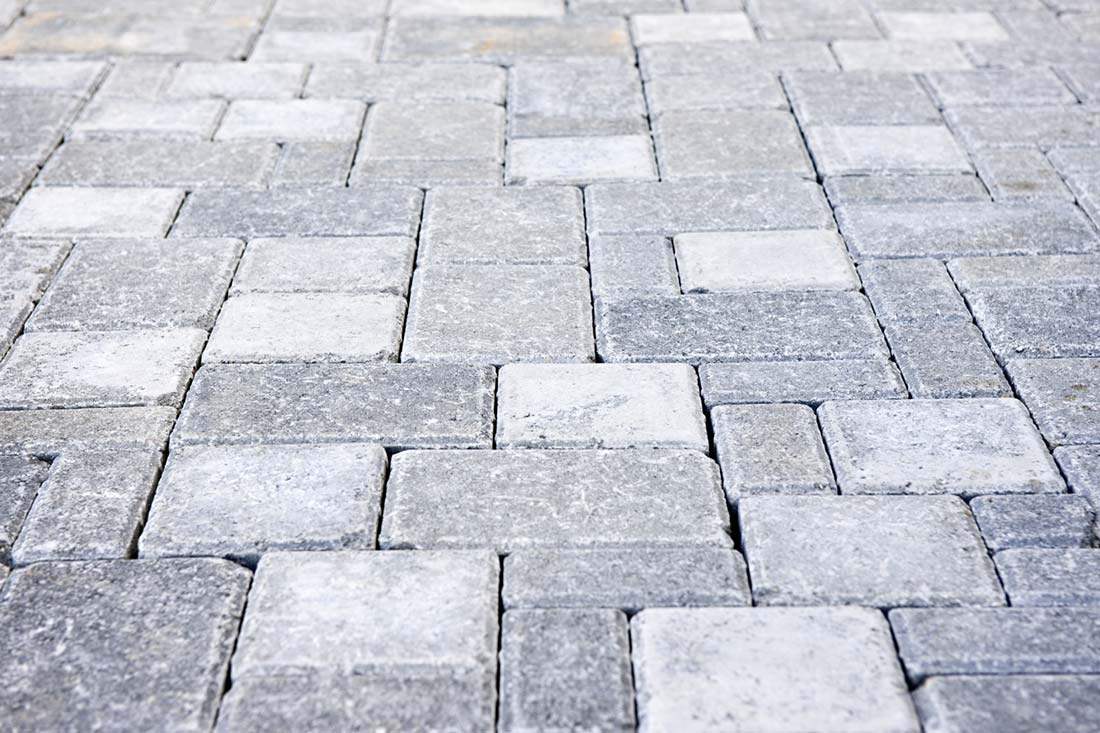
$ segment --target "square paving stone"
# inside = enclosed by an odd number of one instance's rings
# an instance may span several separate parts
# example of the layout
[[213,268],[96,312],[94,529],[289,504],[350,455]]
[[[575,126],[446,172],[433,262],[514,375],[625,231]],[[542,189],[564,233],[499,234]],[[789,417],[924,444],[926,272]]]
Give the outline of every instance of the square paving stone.
[[393,456],[386,491],[386,507],[379,539],[381,549],[445,549],[490,548],[502,554],[531,549],[561,549],[709,547],[731,547],[727,510],[722,496],[717,466],[702,454],[692,451],[620,450],[612,451],[406,451]]
[[874,359],[826,361],[749,362],[720,364],[704,364],[698,369],[704,402],[709,407],[726,404],[793,402],[816,406],[828,400],[883,399],[903,399],[908,395],[898,369],[884,357]]
[[416,236],[423,193],[412,187],[393,187],[323,188],[304,187],[266,191],[228,190],[195,192],[189,196],[172,231],[173,237],[236,236],[248,238],[298,236],[366,236],[385,235]]
[[532,364],[503,366],[499,377],[496,445],[502,448],[680,448],[707,451],[709,446],[696,375],[691,366],[678,364],[613,364],[573,365]]
[[886,125],[929,125],[941,123],[940,114],[915,75],[892,72],[861,71],[840,73],[801,71],[783,75],[783,83],[789,95],[794,113],[803,126],[822,125],[853,126]]
[[653,133],[663,180],[672,181],[695,178],[716,178],[781,174],[812,176],[812,168],[794,118],[786,111],[746,111],[702,110],[666,112],[655,120]]
[[305,97],[332,98],[353,98],[372,103],[384,101],[477,102],[504,104],[507,76],[505,69],[486,64],[430,63],[387,63],[366,65],[318,64],[313,67],[304,93]]
[[1011,38],[990,12],[928,12],[910,11],[900,12],[892,11],[876,13],[878,21],[891,39],[910,40],[938,40],[985,42],[1006,42]]
[[637,68],[613,61],[598,64],[552,63],[519,64],[510,68],[508,107],[510,119],[510,135],[514,138],[522,137],[647,134],[646,105]]
[[603,299],[596,302],[597,350],[602,360],[611,362],[648,361],[703,363],[713,361],[765,361],[859,359],[887,355],[881,333],[866,298],[856,293],[792,292],[775,293],[726,293],[694,296]]
[[1076,100],[1074,96],[1058,76],[1049,68],[1035,67],[1029,68],[940,71],[924,75],[927,86],[942,107],[953,108],[961,106],[1046,105],[1074,104]]
[[294,63],[267,63],[251,61],[246,63],[184,62],[177,67],[165,91],[165,96],[172,98],[282,99],[294,99],[302,90],[309,70],[306,64]]
[[224,304],[203,355],[204,363],[223,362],[326,362],[397,361],[405,312],[405,299],[389,294],[295,293],[249,293],[230,298]]
[[1100,713],[1100,677],[1063,675],[1053,676],[1021,675],[1003,677],[981,676],[950,676],[930,678],[912,695],[926,733],[1029,733],[1036,730],[1056,730],[1068,733],[1089,733]]
[[231,103],[215,135],[216,140],[230,140],[253,139],[283,142],[294,140],[354,141],[358,139],[366,107],[363,103],[347,100],[294,100],[238,100]]
[[825,176],[842,175],[878,175],[900,173],[939,174],[968,173],[973,171],[967,155],[955,141],[948,129],[941,125],[891,125],[885,126],[853,125],[812,127],[806,130],[806,138],[818,173]]
[[506,168],[506,184],[582,184],[611,181],[656,181],[658,176],[649,135],[618,135],[595,137],[557,137],[523,138],[510,141],[507,151]]
[[730,730],[775,733],[792,730],[915,733],[920,730],[884,617],[877,610],[848,608],[784,609],[710,609],[647,609],[631,619],[631,631],[639,723],[642,731],[689,731]]
[[968,496],[992,493],[1063,493],[1064,485],[1023,404],[1012,399],[947,399],[933,400],[828,402],[821,406],[818,415],[842,493],[913,494],[953,493]]
[[153,101],[106,98],[100,98],[89,104],[71,128],[68,137],[74,140],[111,140],[139,138],[209,140],[213,134],[223,113],[225,102],[218,100],[157,100]]
[[959,321],[941,322],[900,322],[888,325],[885,332],[896,361],[904,376],[911,395],[916,398],[1011,397],[1012,391],[999,365],[987,346],[982,334],[972,323]]
[[984,496],[973,499],[970,504],[987,546],[992,551],[1021,548],[1069,548],[1090,546],[1093,534],[1093,512],[1086,496],[1070,495],[1047,496]]
[[375,444],[337,445],[231,446],[191,446],[171,451],[140,541],[140,556],[220,555],[253,566],[268,551],[373,549],[381,507],[382,486],[386,470],[386,452]]
[[859,290],[860,284],[841,239],[835,231],[796,230],[792,231],[776,231],[679,234],[674,240],[681,287],[685,293],[741,290]]
[[777,405],[729,405],[716,407],[711,412],[716,450],[721,467],[727,499],[733,506],[741,497],[762,494],[836,494],[836,487],[828,456],[824,447],[813,410],[805,405],[781,404]]
[[177,328],[211,329],[243,247],[239,241],[228,239],[195,239],[184,242],[177,240],[84,240],[77,244],[26,326],[25,331],[102,331]]
[[0,456],[0,541],[0,567],[11,564],[11,550],[18,537],[26,516],[34,503],[40,487],[46,481],[50,468],[50,463],[33,458],[20,456]]
[[900,656],[909,679],[916,683],[931,675],[1100,674],[1100,608],[1030,608],[897,609],[890,612],[889,617]]
[[881,607],[912,606],[1004,606],[1004,597],[992,563],[987,556],[978,528],[966,505],[957,497],[762,496],[743,498],[739,504],[741,537],[753,585],[754,601],[759,605],[859,605]]
[[0,370],[0,409],[13,409],[158,405],[179,406],[206,336],[203,331],[195,329],[173,329],[169,330],[116,332],[57,332],[25,334],[18,339]]
[[635,717],[627,617],[620,611],[609,609],[522,609],[507,611],[502,617],[499,726],[503,731],[584,729],[607,730],[634,730]]
[[698,74],[655,78],[645,83],[644,89],[651,115],[655,117],[669,111],[680,110],[737,109],[772,109],[787,110],[788,103],[777,75],[773,73],[746,70],[741,72]]
[[675,256],[671,242],[666,238],[658,236],[607,236],[595,235],[589,238],[588,255],[592,290],[594,297],[614,297],[651,294],[674,295],[680,293],[680,287]]
[[890,176],[835,176],[826,178],[824,186],[830,200],[835,205],[855,204],[884,205],[919,203],[964,203],[977,202],[988,203],[991,199],[987,190],[977,176],[949,175],[926,176],[901,174]]
[[543,264],[586,265],[586,250],[582,193],[578,189],[563,187],[530,189],[473,187],[454,188],[448,187],[430,191],[426,197],[418,257],[421,263],[498,264]]
[[289,186],[324,186],[343,187],[347,184],[355,153],[357,142],[338,142],[334,143],[322,142],[301,141],[288,143],[282,146],[282,153],[276,166],[271,183],[272,187]]
[[1095,316],[1100,310],[1100,286],[1079,286],[1075,287],[1021,287],[1009,289],[974,289],[966,294],[975,317],[995,353],[1003,360],[1022,358],[1097,357],[1100,353],[1100,325]]
[[183,191],[157,188],[43,188],[29,190],[6,223],[4,233],[17,236],[34,237],[163,237],[169,229],[183,199]]
[[249,584],[249,572],[223,561],[207,559],[169,559],[161,560],[39,563],[13,573],[8,579],[0,609],[0,651],[9,668],[0,698],[7,715],[7,725],[24,730],[89,730],[128,726],[140,729],[210,730],[214,722]]
[[880,321],[890,325],[900,322],[912,322],[925,326],[935,323],[971,323],[972,316],[943,263],[932,259],[882,259],[861,263],[859,274],[865,291],[873,306]]
[[995,556],[997,568],[1012,606],[1100,606],[1100,550],[1089,548],[1029,549],[1006,549]]
[[408,319],[402,352],[403,361],[501,364],[517,361],[591,361],[593,357],[591,329],[591,305],[587,273],[579,267],[502,265],[486,266],[431,265],[418,268],[413,279]]
[[198,370],[173,438],[173,445],[210,444],[256,444],[374,442],[393,450],[416,447],[491,447],[495,378],[492,368],[455,365],[407,365],[271,364],[267,365],[208,365]]
[[584,550],[524,550],[510,554],[504,561],[502,599],[505,608],[579,608],[590,607],[619,608],[629,613],[653,606],[743,606],[751,603],[744,561],[739,553],[731,549],[699,547],[661,549],[645,548]]
[[829,44],[843,71],[866,71],[916,73],[924,73],[945,70],[970,69],[974,67],[956,42],[940,40],[880,40],[841,39]]
[[330,292],[357,293],[384,292],[405,296],[411,275],[416,247],[412,239],[401,237],[353,238],[284,237],[252,239],[241,260],[230,289],[231,295],[254,292]]
[[501,161],[504,141],[505,113],[500,106],[475,102],[426,103],[381,102],[372,106],[368,114],[359,151],[359,159],[465,160],[484,159]]

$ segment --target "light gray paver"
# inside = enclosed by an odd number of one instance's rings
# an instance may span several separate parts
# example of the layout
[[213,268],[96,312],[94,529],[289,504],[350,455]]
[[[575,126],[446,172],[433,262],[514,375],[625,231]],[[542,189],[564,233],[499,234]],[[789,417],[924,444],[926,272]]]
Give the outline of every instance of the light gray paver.
[[1060,548],[1056,549],[1011,549],[996,553],[995,562],[1012,606],[1100,606],[1100,549]]
[[917,126],[942,123],[940,114],[914,75],[892,72],[863,71],[840,73],[802,71],[784,74],[783,81],[790,98],[793,111],[803,126],[825,125],[846,126],[899,125]]
[[152,101],[106,98],[92,101],[72,127],[68,137],[75,140],[108,140],[141,138],[207,140],[212,136],[224,109],[224,102],[217,100],[162,100]]
[[990,12],[930,12],[908,11],[902,12],[892,11],[876,13],[878,21],[890,39],[942,41],[1000,42],[1009,40],[1009,35]]
[[738,12],[726,13],[695,12],[687,14],[672,15],[664,14],[634,14],[630,17],[633,42],[638,47],[661,43],[690,43],[756,41],[756,37],[748,16]]
[[312,140],[336,142],[357,140],[366,106],[359,102],[346,100],[241,100],[231,102],[215,136],[216,140],[235,140],[254,139],[284,142],[295,140]]
[[281,99],[290,99],[298,96],[304,85],[308,69],[304,63],[265,63],[252,61],[247,63],[185,62],[177,67],[164,92],[165,96],[173,98]]
[[920,729],[894,652],[886,622],[878,611],[870,609],[752,609],[647,609],[632,619],[631,629],[640,730],[647,731],[677,730],[698,731],[719,729],[768,733],[793,730],[893,731],[914,733]]
[[941,174],[968,173],[973,169],[966,155],[946,127],[939,125],[852,125],[812,127],[806,130],[806,138],[818,173],[825,176],[848,175],[875,175],[899,173]]
[[1053,71],[1046,67],[1014,69],[980,69],[960,71],[942,71],[926,74],[925,79],[931,93],[943,107],[952,108],[964,106],[1042,105],[1075,104],[1075,98]]
[[306,97],[360,99],[367,102],[396,101],[454,102],[460,101],[498,103],[504,103],[507,78],[505,70],[488,64],[428,63],[391,63],[382,64],[318,64],[312,70],[304,93]]
[[972,149],[991,147],[1028,147],[1037,146],[1043,149],[1065,145],[1094,146],[1098,144],[1095,130],[1100,121],[1100,109],[1080,105],[1072,106],[1012,106],[999,105],[984,107],[958,107],[950,109],[945,113],[945,118],[962,142]]
[[357,293],[384,292],[405,296],[412,270],[416,246],[411,239],[399,237],[325,238],[284,237],[251,239],[240,262],[230,290],[231,295],[254,292],[334,292]]
[[1073,492],[1084,497],[1089,503],[1094,512],[1100,511],[1100,446],[1075,446],[1055,449],[1054,455],[1067,480],[1068,485]]
[[702,43],[656,44],[638,49],[638,58],[643,79],[647,80],[666,76],[734,72],[750,70],[772,72],[803,70],[836,71],[837,64],[826,43],[814,41],[779,41],[768,43]]
[[897,368],[883,357],[865,360],[753,362],[719,364],[704,364],[698,369],[704,401],[708,407],[724,404],[791,402],[816,406],[827,400],[894,399],[907,397],[905,387]]
[[282,152],[272,177],[271,185],[275,187],[296,186],[327,186],[342,187],[347,184],[355,153],[357,142],[341,142],[333,143],[304,141],[288,143],[282,146]]
[[610,548],[732,547],[725,503],[722,497],[717,465],[696,451],[525,451],[406,451],[392,457],[379,545],[382,549],[438,549],[491,548],[502,554],[529,549]]
[[1072,195],[1057,172],[1042,153],[1037,150],[1024,148],[1020,149],[991,149],[980,151],[973,157],[979,173],[996,201],[1024,201],[1048,199],[1065,201],[1072,200]]
[[1012,397],[1012,391],[999,365],[987,346],[982,334],[971,322],[953,321],[938,323],[922,323],[901,321],[887,325],[885,333],[894,356],[913,398]]
[[992,551],[1022,548],[1059,548],[1088,547],[1092,539],[1093,512],[1086,497],[1074,495],[1056,495],[1052,496],[986,496],[974,498],[970,504],[987,546]]
[[926,733],[1028,733],[1036,729],[1064,731],[1068,733],[1088,733],[1100,712],[1100,677],[1071,675],[961,676],[930,677],[915,693],[913,698]]
[[859,605],[881,607],[912,606],[1004,606],[1004,597],[992,563],[988,558],[977,526],[965,504],[957,497],[781,496],[742,497],[739,506],[741,537],[752,580],[754,600],[759,605]]
[[777,75],[773,73],[750,71],[684,75],[651,79],[645,83],[645,93],[651,115],[657,116],[669,111],[678,110],[741,109],[773,109],[786,110],[788,105]]
[[282,16],[276,15],[271,19],[258,39],[249,61],[276,62],[306,62],[350,64],[371,63],[377,60],[382,33],[381,20],[376,18],[321,18]]
[[1008,289],[975,289],[968,292],[967,297],[976,320],[996,354],[1003,360],[1020,358],[1100,357],[1100,325],[1094,317],[1100,307],[1100,286],[1079,286],[1075,287],[1020,287]]
[[499,728],[504,731],[587,728],[610,731],[633,731],[635,721],[627,618],[621,611],[607,609],[522,609],[507,611],[502,617]]
[[5,225],[4,233],[30,237],[163,237],[170,226],[183,199],[183,191],[163,188],[34,188],[25,195]]
[[866,71],[923,73],[946,70],[971,69],[972,64],[956,42],[937,40],[878,40],[840,39],[830,45],[843,71]]
[[80,451],[100,451],[161,450],[167,442],[175,417],[175,409],[167,407],[130,407],[85,409],[0,411],[0,454],[20,454],[55,455],[66,450]]
[[631,613],[652,606],[743,606],[751,603],[744,561],[738,552],[725,548],[687,547],[665,549],[643,548],[583,550],[522,550],[505,557],[502,599],[505,608],[577,608],[592,607],[617,608]]
[[964,293],[979,288],[1030,286],[1057,286],[1100,285],[1100,255],[1049,255],[1024,257],[981,257],[956,259],[947,263],[952,276],[960,291]]
[[990,196],[982,182],[975,176],[949,175],[932,176],[916,175],[897,175],[893,176],[835,176],[826,178],[824,186],[831,202],[835,205],[853,204],[882,205],[928,203],[961,203],[990,202]]
[[582,184],[611,181],[656,181],[658,176],[649,135],[616,135],[592,137],[556,137],[520,138],[510,142],[507,152],[506,169],[506,182],[510,184]]
[[551,17],[563,15],[565,4],[560,0],[393,0],[393,6],[390,10],[391,14],[397,16],[464,16],[487,17]]
[[884,323],[913,322],[921,324],[956,322],[969,323],[973,318],[943,263],[930,259],[906,259],[902,260],[874,260],[861,264],[859,272],[863,287],[875,310],[877,318]]
[[812,39],[829,40],[835,38],[880,38],[881,34],[868,11],[859,0],[833,0],[827,4],[797,0],[782,0],[763,3],[751,0],[746,5],[762,39]]
[[1100,430],[1096,415],[1100,405],[1100,359],[1068,359],[1015,359],[1008,362],[1005,369],[1021,397],[1027,405],[1046,440],[1053,445],[1065,445],[1097,442]]
[[652,294],[659,295],[674,295],[680,292],[680,288],[674,251],[670,240],[659,236],[609,236],[593,235],[588,239],[588,255],[592,290],[594,297],[611,297]]
[[0,568],[11,564],[11,550],[18,536],[26,516],[33,504],[40,487],[49,474],[50,464],[34,458],[19,456],[0,456],[0,486],[3,490],[0,506]]
[[624,135],[648,133],[645,101],[636,67],[613,61],[598,64],[552,63],[519,64],[510,68],[508,110],[511,138],[594,135]]
[[82,95],[89,94],[96,83],[103,77],[106,67],[101,61],[73,61],[23,58],[5,60],[0,66],[0,94],[41,95],[67,94]]
[[364,128],[359,154],[359,161],[377,159],[436,160],[468,160],[485,159],[497,161],[501,159],[504,140],[505,112],[498,105],[470,102],[432,103],[380,102],[370,108]]
[[738,176],[756,176],[785,174],[807,176],[812,174],[812,168],[793,117],[785,111],[771,110],[695,110],[666,112],[654,122],[654,139],[663,180],[673,181],[697,178],[716,179]]

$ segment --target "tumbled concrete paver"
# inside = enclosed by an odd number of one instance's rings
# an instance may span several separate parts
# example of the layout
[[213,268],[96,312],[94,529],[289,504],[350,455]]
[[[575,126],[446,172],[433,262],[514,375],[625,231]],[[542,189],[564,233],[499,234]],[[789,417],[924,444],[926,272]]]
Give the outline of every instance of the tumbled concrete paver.
[[770,361],[721,364],[702,364],[698,370],[704,401],[708,407],[725,404],[792,402],[816,406],[828,400],[895,399],[907,397],[905,387],[897,367],[882,357],[876,359],[824,361]]
[[285,142],[293,140],[354,141],[358,138],[365,108],[361,103],[344,100],[245,100],[232,102],[221,121],[215,136],[216,140],[258,139]]
[[944,71],[927,74],[925,78],[930,91],[943,107],[952,108],[963,106],[1008,105],[1040,105],[1072,104],[1075,100],[1070,91],[1053,70],[1042,68],[1020,68],[1016,69],[980,69],[965,71]]
[[806,131],[806,139],[818,173],[825,176],[840,175],[868,175],[902,173],[937,174],[967,173],[973,170],[968,158],[946,127],[935,125],[850,125],[812,127]]
[[894,651],[886,621],[878,611],[870,609],[751,609],[648,609],[631,619],[631,633],[640,730],[647,731],[675,730],[698,731],[718,729],[773,732],[796,730],[894,731],[914,733],[920,729]]
[[900,174],[889,176],[834,176],[826,178],[824,186],[830,200],[836,206],[850,204],[885,205],[919,203],[987,203],[992,200],[986,188],[977,176]]
[[1100,306],[1100,286],[1079,286],[1075,287],[1020,287],[1008,289],[974,289],[966,294],[976,320],[983,330],[993,350],[1001,359],[1030,358],[1100,357],[1100,326],[1092,316]]
[[161,237],[165,235],[183,199],[183,192],[171,189],[111,188],[44,188],[33,188],[23,198],[5,225],[4,233],[20,236],[37,237]]
[[588,238],[588,257],[593,298],[651,294],[672,295],[681,292],[674,250],[670,240],[661,236],[595,235]]
[[71,127],[70,138],[76,140],[165,139],[207,140],[212,136],[224,111],[224,102],[217,100],[178,100],[150,101],[107,98],[93,101]]
[[843,71],[866,71],[924,73],[946,70],[970,69],[974,67],[957,43],[943,40],[882,40],[840,39],[830,45]]
[[1068,733],[1088,733],[1100,712],[1100,678],[1094,676],[1052,675],[973,676],[953,675],[931,677],[912,695],[926,733],[1025,733],[1037,729],[1064,731]]
[[827,43],[815,41],[784,41],[772,43],[696,43],[656,44],[638,49],[638,60],[644,79],[705,73],[753,70],[772,72],[803,70],[836,71],[837,63]]
[[167,407],[129,407],[125,408],[48,409],[0,411],[0,454],[26,454],[56,455],[67,450],[82,451],[120,451],[161,450],[166,443],[175,419],[175,409]]
[[896,361],[914,398],[1008,397],[1012,395],[1011,388],[978,328],[966,321],[949,321],[941,323],[925,323],[902,321],[887,325],[884,331]]
[[986,545],[992,551],[1022,548],[1058,548],[1089,547],[1093,536],[1093,512],[1086,497],[1075,495],[1056,495],[1052,496],[978,496],[970,502],[971,509],[980,527]]
[[671,111],[659,116],[654,125],[654,137],[662,180],[673,181],[700,178],[717,180],[738,176],[795,175],[810,176],[812,167],[793,117],[788,112],[747,110],[700,110],[696,111]]
[[635,67],[617,62],[611,62],[598,65],[567,63],[521,63],[509,69],[508,111],[511,138],[534,137],[596,135],[625,135],[647,133],[646,105],[639,76]]
[[505,70],[488,64],[416,63],[387,63],[363,65],[335,64],[317,64],[311,71],[304,93],[305,97],[360,99],[369,103],[400,100],[431,101],[479,101],[499,104],[504,102],[507,76]]
[[994,560],[1012,606],[1100,606],[1100,551],[1090,548],[1062,548],[1058,549],[1012,549],[997,553]]
[[165,96],[173,98],[281,99],[297,97],[304,85],[309,69],[305,64],[293,63],[265,63],[185,62],[176,67],[164,92]]
[[34,502],[40,486],[46,481],[50,468],[49,463],[34,458],[17,456],[0,456],[0,485],[3,489],[3,498],[0,502],[0,567],[11,564],[11,551],[27,514]]
[[1069,446],[1055,449],[1054,455],[1067,480],[1067,484],[1074,493],[1083,496],[1089,503],[1094,512],[1100,511],[1100,446]]
[[886,326],[900,322],[914,322],[922,326],[951,322],[970,323],[972,316],[943,263],[930,259],[873,260],[860,265],[859,274],[863,287],[875,310],[877,318]]
[[1049,199],[1058,200],[1072,200],[1072,195],[1059,174],[1043,154],[1035,149],[989,149],[975,154],[974,159],[979,173],[996,201],[1023,201]]
[[244,252],[230,288],[230,295],[258,292],[360,293],[385,292],[405,296],[411,275],[416,246],[411,239],[402,237],[325,238],[320,237],[253,238]]
[[1021,398],[1028,406],[1043,436],[1053,445],[1065,445],[1097,442],[1100,437],[1100,428],[1096,416],[1100,406],[1100,359],[1015,359],[1008,362],[1006,369]]
[[993,15],[987,12],[893,12],[877,12],[878,21],[886,31],[888,38],[906,40],[946,40],[980,42],[992,42],[1009,41],[1009,36]]
[[862,125],[929,125],[941,123],[941,116],[915,75],[887,72],[865,71],[841,73],[801,71],[784,74],[782,83],[790,95],[792,109],[802,126],[829,125],[841,126]]
[[713,13],[702,12],[678,15],[657,14],[659,15],[636,14],[631,17],[632,38],[636,46],[640,47],[658,43],[685,43],[731,41],[752,41],[756,40],[750,20],[744,13]]
[[516,139],[508,145],[506,163],[506,181],[511,184],[583,184],[611,181],[654,181],[658,178],[650,140],[647,135],[616,135],[591,137],[545,137]]

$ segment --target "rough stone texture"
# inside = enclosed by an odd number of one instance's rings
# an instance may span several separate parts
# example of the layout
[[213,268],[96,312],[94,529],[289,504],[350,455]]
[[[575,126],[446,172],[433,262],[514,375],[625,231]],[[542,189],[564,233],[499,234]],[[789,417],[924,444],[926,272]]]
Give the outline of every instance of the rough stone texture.
[[1044,68],[1023,68],[1019,69],[984,69],[961,71],[943,71],[927,74],[925,78],[929,90],[942,107],[952,108],[974,105],[1001,107],[1007,105],[1044,105],[1073,104],[1077,100],[1052,70]]
[[979,257],[955,259],[947,263],[952,277],[961,292],[966,293],[974,289],[1028,286],[1062,286],[1100,285],[1100,255],[1050,255],[1027,257]]
[[943,264],[932,259],[908,259],[904,260],[874,260],[861,264],[859,271],[863,287],[875,310],[876,315],[881,322],[892,325],[899,322],[915,322],[921,326],[950,322],[971,323],[971,314]]
[[1100,286],[1079,286],[1075,287],[1020,287],[1008,289],[988,289],[976,288],[966,293],[972,311],[996,354],[1003,360],[1021,358],[1100,357],[1100,326],[1093,317],[1100,307]]
[[511,137],[520,137],[647,134],[646,106],[638,73],[635,67],[617,62],[597,64],[539,63],[519,64],[509,69],[509,86],[508,109]]
[[819,409],[819,419],[842,493],[953,493],[967,496],[994,493],[1056,493],[1064,491],[1064,484],[1021,402],[1007,399],[876,401],[828,402]]
[[1042,153],[1032,149],[992,149],[979,152],[973,157],[979,173],[996,201],[1024,201],[1048,199],[1066,201],[1072,200],[1073,196],[1067,188],[1058,173]]
[[91,102],[72,126],[68,137],[75,140],[170,139],[208,140],[214,132],[224,111],[224,102],[217,100],[205,100],[155,101],[102,98]]
[[369,65],[319,64],[312,69],[305,90],[305,97],[360,99],[370,103],[385,101],[418,101],[447,102],[464,101],[498,103],[504,103],[507,76],[505,70],[486,64],[416,64],[388,63]]
[[1037,146],[1044,149],[1062,145],[1097,145],[1095,130],[1100,120],[1100,111],[1086,106],[1010,106],[998,105],[991,107],[959,107],[948,110],[944,116],[962,142],[972,149],[992,147],[1024,147]]
[[723,364],[705,364],[698,368],[703,397],[707,407],[725,404],[788,402],[804,403],[815,407],[828,400],[864,400],[905,398],[906,390],[900,374],[895,366],[884,358],[855,361],[751,362]]
[[633,730],[635,720],[627,618],[621,611],[607,609],[575,610],[521,609],[507,611],[502,618],[499,727],[506,731],[560,729]]
[[209,730],[213,725],[249,583],[248,572],[223,561],[207,559],[169,559],[163,560],[42,563],[11,573],[0,608],[0,647],[9,670],[0,697],[7,714],[6,724],[17,730],[110,729],[122,722],[143,729]]
[[814,127],[806,130],[806,139],[818,173],[825,176],[854,175],[877,175],[901,173],[937,174],[968,173],[974,171],[966,155],[946,127],[939,125],[850,125]]
[[56,455],[64,450],[95,451],[161,450],[167,441],[175,419],[175,409],[166,407],[139,407],[129,408],[0,411],[0,454],[25,454]]
[[892,176],[853,176],[827,177],[824,186],[831,202],[837,206],[851,204],[875,205],[990,202],[990,196],[981,181],[975,176],[952,175],[948,176],[896,175]]
[[1061,548],[1057,549],[1012,549],[997,553],[994,560],[1012,606],[1100,606],[1100,549]]
[[412,451],[393,456],[379,544],[382,549],[434,549],[491,548],[502,554],[529,549],[733,546],[716,464],[694,451]]
[[383,292],[404,296],[412,273],[415,245],[411,239],[399,237],[355,238],[308,238],[287,237],[254,239],[250,241],[237,269],[230,291],[231,295],[255,292],[277,292],[360,293]]
[[355,142],[341,142],[333,143],[306,141],[288,143],[282,146],[282,154],[272,175],[271,184],[274,187],[300,186],[304,187],[319,186],[344,187],[348,181],[357,145]]
[[657,171],[650,140],[647,135],[610,135],[597,137],[545,137],[516,139],[508,145],[506,164],[506,182],[510,184],[584,184],[611,181],[657,181]]
[[979,530],[965,504],[956,497],[783,496],[779,497],[744,497],[739,504],[741,534],[753,587],[754,601],[759,605],[831,605],[846,604],[883,607],[910,606],[983,606],[1004,605],[1004,598],[992,562],[986,557]]
[[744,561],[739,553],[730,549],[699,547],[660,549],[647,548],[583,550],[522,550],[505,557],[502,600],[506,608],[577,608],[592,607],[619,608],[630,613],[649,607],[672,606],[743,606],[751,603]]
[[638,57],[643,79],[647,80],[660,77],[750,70],[772,72],[803,70],[836,71],[838,66],[826,43],[813,41],[783,41],[771,43],[704,43],[656,44],[639,49]]
[[1100,446],[1075,446],[1055,449],[1054,454],[1059,465],[1066,477],[1068,485],[1073,492],[1082,496],[1088,501],[1094,512],[1100,511]]
[[597,236],[588,238],[588,254],[592,292],[594,297],[618,297],[634,295],[674,295],[680,293],[680,286],[675,255],[671,242],[667,238],[656,236]]
[[15,236],[38,237],[164,237],[183,199],[183,191],[168,189],[68,188],[34,188],[25,195],[5,225],[4,232]]
[[380,102],[372,107],[368,114],[358,155],[358,161],[378,159],[451,160],[501,159],[504,140],[505,113],[501,107],[489,104],[469,102],[439,103],[426,103]]
[[898,73],[869,71],[837,73],[803,71],[785,74],[783,80],[795,114],[803,126],[824,125],[928,125],[940,123],[941,119],[938,111],[914,75]]
[[1071,495],[1049,496],[983,496],[971,500],[970,506],[980,527],[987,547],[992,551],[1021,548],[1060,548],[1089,547],[1092,539],[1093,512],[1086,497]]
[[1100,436],[1096,415],[1100,407],[1100,359],[1013,359],[1006,367],[1009,376],[1021,397],[1028,406],[1040,430],[1049,443],[1056,445],[1095,443]]
[[696,375],[691,366],[675,364],[605,364],[561,366],[540,364],[523,365],[511,364],[501,368],[499,376],[496,445],[501,448],[681,448],[707,452],[709,446]]
[[889,325],[885,331],[891,349],[913,397],[934,399],[972,397],[1011,397],[1012,391],[1000,367],[986,343],[981,332],[971,322],[955,321],[940,323],[916,323],[903,321]]
[[1100,679],[1092,676],[1060,675],[1056,676],[1021,675],[1004,677],[982,676],[960,676],[932,677],[914,692],[913,698],[926,733],[1028,733],[1036,729],[1064,731],[1068,733],[1086,733],[1091,730],[1100,711]]
[[285,142],[293,140],[354,141],[358,138],[365,110],[363,103],[344,100],[248,100],[234,101],[229,107],[219,126],[215,139],[220,140],[258,139]]
[[40,487],[47,478],[51,466],[46,462],[32,458],[17,456],[0,456],[0,486],[3,490],[0,506],[0,566],[11,565],[11,549],[17,538],[27,513],[33,504]]
[[894,731],[912,733],[920,730],[892,644],[886,622],[878,611],[869,609],[649,609],[632,618],[631,627],[635,681],[640,729],[644,731],[678,730],[693,731],[724,729],[769,732],[796,730]]
[[159,484],[140,543],[142,557],[183,555],[222,556],[254,566],[262,555],[271,551],[373,549],[381,507],[382,486],[386,468],[386,453],[377,445],[350,445],[244,446],[189,446],[172,451]]

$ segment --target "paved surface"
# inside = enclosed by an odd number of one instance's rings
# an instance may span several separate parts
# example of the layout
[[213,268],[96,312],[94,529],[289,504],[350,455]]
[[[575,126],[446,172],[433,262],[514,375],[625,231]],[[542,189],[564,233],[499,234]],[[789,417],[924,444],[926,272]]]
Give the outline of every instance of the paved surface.
[[687,731],[929,733],[1095,732],[1100,715],[1100,559],[1093,513],[1100,505],[1100,10],[1097,0],[638,0],[0,0],[0,731]]

